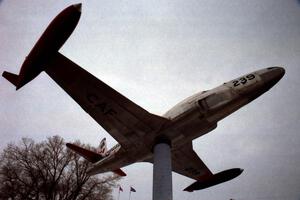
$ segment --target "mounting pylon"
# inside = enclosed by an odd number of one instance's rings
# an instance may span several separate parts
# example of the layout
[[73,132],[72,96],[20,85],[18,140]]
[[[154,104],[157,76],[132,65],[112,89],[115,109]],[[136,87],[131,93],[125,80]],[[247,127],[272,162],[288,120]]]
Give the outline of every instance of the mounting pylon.
[[157,143],[154,147],[154,152],[153,173],[153,200],[172,200],[173,196],[172,191],[172,176],[171,155],[171,147],[169,143],[165,141]]

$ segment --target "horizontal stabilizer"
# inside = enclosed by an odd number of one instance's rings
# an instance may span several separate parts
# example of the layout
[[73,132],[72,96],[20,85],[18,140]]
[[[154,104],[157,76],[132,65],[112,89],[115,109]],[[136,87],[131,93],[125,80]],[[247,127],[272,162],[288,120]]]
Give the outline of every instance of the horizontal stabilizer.
[[234,168],[232,169],[226,170],[210,176],[206,178],[203,180],[199,180],[195,182],[183,190],[185,191],[192,192],[195,190],[199,190],[203,189],[219,184],[230,180],[240,175],[243,171],[243,169],[238,168]]
[[[69,143],[67,143],[66,146],[70,149],[74,151],[76,153],[80,155],[90,162],[95,163],[99,161],[104,158],[103,156],[97,153],[83,148],[77,145]],[[116,169],[111,171],[120,176],[126,176],[126,173],[120,169]]]
[[10,82],[17,87],[19,80],[19,76],[15,74],[5,71],[2,73],[2,76]]
[[83,157],[90,162],[94,163],[102,159],[103,157],[103,156],[99,154],[92,151],[88,150],[76,145],[69,143],[67,143],[66,146],[75,152]]

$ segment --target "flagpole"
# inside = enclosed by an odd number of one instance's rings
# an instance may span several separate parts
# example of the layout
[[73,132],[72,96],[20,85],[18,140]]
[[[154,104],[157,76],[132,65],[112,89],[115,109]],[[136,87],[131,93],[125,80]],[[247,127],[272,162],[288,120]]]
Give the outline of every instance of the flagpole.
[[120,192],[123,192],[123,190],[119,184],[119,186],[118,199],[119,200],[120,196]]
[[129,200],[131,199],[131,191],[130,189],[129,196]]
[[119,187],[118,196],[118,200],[119,200],[120,196],[120,189]]

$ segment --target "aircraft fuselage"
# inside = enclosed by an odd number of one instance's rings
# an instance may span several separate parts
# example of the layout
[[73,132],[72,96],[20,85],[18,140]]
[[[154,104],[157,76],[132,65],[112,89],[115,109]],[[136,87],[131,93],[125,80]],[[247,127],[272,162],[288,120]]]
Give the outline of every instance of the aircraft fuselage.
[[205,134],[216,128],[219,121],[253,100],[268,90],[280,80],[286,71],[280,67],[271,67],[253,72],[223,84],[211,90],[200,92],[184,100],[176,105],[163,116],[158,116],[147,111],[118,92],[60,53],[58,51],[74,30],[79,20],[81,13],[81,4],[75,4],[64,9],[49,25],[23,63],[18,75],[10,72],[4,71],[2,75],[15,86],[17,90],[32,80],[43,71],[47,73],[62,89],[80,105],[82,109],[86,112],[114,138],[120,143],[107,152],[105,140],[102,140],[96,152],[91,151],[67,142],[67,146],[93,164],[88,173],[91,175],[111,171],[121,176],[127,175],[120,168],[136,162],[153,162],[153,149],[157,143],[165,142],[170,144],[171,149],[172,171],[188,177],[198,181],[185,189],[191,191],[212,186],[231,179],[241,174],[242,169],[231,169],[214,175],[194,151],[192,145],[192,140]]
[[165,114],[164,116],[172,121],[167,130],[166,135],[172,142],[172,146],[176,148],[186,142],[194,139],[202,135],[207,133],[217,127],[218,120],[219,121],[258,97],[262,94],[267,91],[281,79],[285,72],[283,68],[277,67],[270,67],[250,73],[225,83],[213,89],[198,93],[184,100],[176,105]]
[[217,127],[217,123],[224,118],[255,99],[268,90],[273,86],[281,79],[285,72],[283,68],[279,67],[270,67],[250,73],[227,82],[211,90],[200,92],[187,98],[176,105],[163,115],[163,117],[168,118],[171,122],[162,127],[156,134],[150,134],[156,136],[150,138],[146,136],[145,139],[145,144],[142,149],[135,149],[133,154],[133,151],[126,153],[121,147],[111,155],[95,164],[94,167],[95,173],[97,170],[97,166],[99,166],[103,169],[106,163],[111,166],[113,162],[116,167],[123,167],[135,162],[151,160],[153,156],[152,147],[155,144],[156,138],[165,138],[170,141],[172,149],[173,151],[185,144],[211,131]]

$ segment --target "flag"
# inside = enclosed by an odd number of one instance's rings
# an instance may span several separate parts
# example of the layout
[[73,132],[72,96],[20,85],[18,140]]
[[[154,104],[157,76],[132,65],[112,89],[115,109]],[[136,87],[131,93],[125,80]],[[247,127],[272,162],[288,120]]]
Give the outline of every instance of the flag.
[[121,186],[119,186],[119,191],[123,192],[123,190]]
[[136,190],[132,187],[130,187],[130,191],[132,192],[136,192]]

